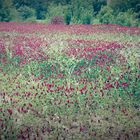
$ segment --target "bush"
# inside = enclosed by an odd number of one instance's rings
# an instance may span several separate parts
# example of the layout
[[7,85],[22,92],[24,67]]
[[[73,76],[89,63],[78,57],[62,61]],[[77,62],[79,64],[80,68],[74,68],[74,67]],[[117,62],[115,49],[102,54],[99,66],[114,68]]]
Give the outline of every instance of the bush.
[[37,21],[35,17],[29,17],[31,18],[27,18],[25,21],[25,22],[36,23],[37,23]]
[[0,21],[4,21],[9,22],[12,18],[10,14],[10,10],[9,9],[5,10],[7,9],[1,9],[0,12]]
[[23,18],[21,19],[26,20],[28,18],[35,17],[35,10],[34,9],[27,6],[23,6],[18,9],[19,15]]
[[48,11],[46,17],[51,17],[60,16],[64,17],[68,7],[66,6],[62,6],[61,4],[57,5],[53,4],[50,4],[48,8]]
[[94,24],[100,24],[100,22],[98,18],[93,18],[95,19],[91,22]]
[[114,14],[114,13],[112,9],[110,7],[106,6],[105,6],[101,8],[101,10],[97,16],[98,20],[99,18],[100,23],[109,24],[110,23],[114,23],[114,17],[115,19]]
[[12,6],[12,1],[10,0],[6,1],[8,0],[1,0],[0,3],[0,21],[4,21],[9,22],[11,19],[12,21],[12,14],[11,14],[13,9],[15,8]]
[[64,24],[64,20],[63,17],[59,16],[54,16],[53,18],[52,16],[51,23],[54,24]]
[[46,17],[46,11],[36,10],[36,18],[42,20],[44,20]]
[[118,24],[126,26],[138,26],[139,24],[139,22],[137,18],[136,20],[136,15],[133,11],[129,9],[129,10],[125,12],[121,12],[117,15],[115,19],[115,23]]
[[65,23],[68,25],[71,23],[72,15],[70,11],[69,10],[65,13],[65,17],[64,20],[65,18]]
[[71,18],[68,12],[67,13],[68,9],[68,6],[60,5],[62,4],[57,5],[52,3],[52,4],[49,5],[47,14],[46,15],[46,19],[45,19],[47,23],[48,23],[50,20],[52,24],[60,24],[64,23],[64,19],[66,23],[66,24],[70,24]]
[[118,12],[113,11],[113,9],[107,6],[103,6],[101,10],[97,16],[97,20],[98,18],[101,24],[102,23],[109,24],[109,23],[113,24],[117,24],[125,26],[139,26],[140,24],[138,19],[136,18],[137,14],[132,11],[134,10],[130,9],[125,12],[120,12],[116,11]]
[[82,24],[91,24],[92,18],[92,14],[89,12],[85,12],[82,17]]
[[66,15],[65,18],[65,22],[68,26],[70,24],[71,20],[71,15]]
[[93,15],[92,14],[89,10],[84,10],[86,9],[81,8],[81,12],[77,11],[79,12],[77,13],[76,14],[72,16],[71,21],[72,23],[81,24],[91,24],[92,22]]

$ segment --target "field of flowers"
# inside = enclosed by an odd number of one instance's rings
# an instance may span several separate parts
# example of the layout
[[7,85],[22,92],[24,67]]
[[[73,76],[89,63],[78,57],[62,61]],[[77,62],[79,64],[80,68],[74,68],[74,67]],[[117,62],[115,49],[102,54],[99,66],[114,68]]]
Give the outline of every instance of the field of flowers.
[[117,25],[52,25],[23,23],[0,23],[0,139],[3,140],[136,140],[140,139],[140,53],[140,28],[130,27],[125,27]]

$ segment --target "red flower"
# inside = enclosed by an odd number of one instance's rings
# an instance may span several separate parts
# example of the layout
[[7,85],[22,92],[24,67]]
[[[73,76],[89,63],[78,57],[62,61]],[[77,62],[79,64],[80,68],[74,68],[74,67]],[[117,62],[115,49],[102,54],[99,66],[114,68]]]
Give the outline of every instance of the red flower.
[[105,85],[105,89],[108,89],[113,88],[113,85],[110,83],[106,83]]
[[4,120],[0,118],[0,122],[2,122]]
[[108,65],[106,68],[107,71],[110,71],[110,67]]
[[118,87],[120,86],[118,81],[115,81],[114,84],[116,88],[120,88]]
[[70,103],[70,100],[67,100],[67,103]]
[[80,89],[81,93],[83,90],[86,90],[86,84],[84,87]]
[[115,111],[115,109],[113,107],[111,111],[112,111],[113,114]]
[[77,101],[79,100],[75,100],[75,103],[79,102]]
[[124,87],[128,87],[129,85],[125,82],[123,82],[122,85]]
[[30,102],[29,105],[31,108],[33,106]]
[[13,114],[13,110],[11,109],[7,109],[8,112],[11,116]]

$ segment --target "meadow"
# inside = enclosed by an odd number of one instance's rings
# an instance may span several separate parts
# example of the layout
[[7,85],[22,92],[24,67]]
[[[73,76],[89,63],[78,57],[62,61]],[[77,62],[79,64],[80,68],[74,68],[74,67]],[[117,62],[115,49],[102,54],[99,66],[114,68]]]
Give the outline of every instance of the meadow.
[[0,25],[0,139],[3,140],[108,140],[136,140],[140,139],[140,66],[140,28],[136,27],[128,27],[110,24],[90,25],[58,25],[34,23],[21,23],[11,22],[7,23],[1,22]]

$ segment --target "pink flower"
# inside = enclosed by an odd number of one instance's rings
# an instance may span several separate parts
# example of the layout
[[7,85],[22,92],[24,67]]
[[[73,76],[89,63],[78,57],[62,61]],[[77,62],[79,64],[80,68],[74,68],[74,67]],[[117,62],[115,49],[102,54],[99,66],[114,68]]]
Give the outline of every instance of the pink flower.
[[106,83],[105,85],[105,89],[108,89],[113,88],[113,85],[110,83]]
[[109,71],[110,71],[110,66],[106,66],[106,70]]
[[11,116],[13,114],[13,110],[11,109],[7,109],[8,112]]
[[122,85],[124,87],[128,87],[129,85],[125,82],[123,82]]
[[4,120],[0,118],[0,122],[2,122]]

